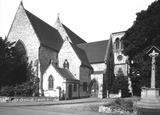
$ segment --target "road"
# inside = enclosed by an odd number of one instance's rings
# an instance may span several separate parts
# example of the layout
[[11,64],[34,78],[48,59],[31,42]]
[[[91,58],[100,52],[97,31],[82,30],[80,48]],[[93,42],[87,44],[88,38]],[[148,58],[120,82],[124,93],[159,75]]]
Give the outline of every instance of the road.
[[[86,98],[84,99],[66,100],[62,101],[52,102],[22,102],[4,103],[0,103],[0,115],[103,115],[102,113],[98,113],[98,109],[99,105],[105,104],[106,103],[112,100],[110,99],[104,99],[90,98]],[[107,115],[112,115],[110,114],[104,114]]]

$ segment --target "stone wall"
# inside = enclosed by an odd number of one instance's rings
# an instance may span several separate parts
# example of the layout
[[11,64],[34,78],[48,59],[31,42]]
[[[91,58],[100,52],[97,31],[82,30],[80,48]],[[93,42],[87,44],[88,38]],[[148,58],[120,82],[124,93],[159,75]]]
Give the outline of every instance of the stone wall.
[[91,64],[92,68],[93,66],[94,71],[103,71],[107,68],[106,67],[105,63],[98,63],[96,64]]
[[26,52],[30,63],[32,61],[34,65],[34,61],[38,59],[38,52],[40,44],[37,36],[27,16],[22,5],[20,5],[18,9],[15,17],[9,32],[8,35],[8,40],[14,42],[12,41],[16,41],[21,40],[23,42],[24,46],[26,48]]
[[72,94],[71,98],[74,99],[75,98],[79,98],[79,84],[75,84],[77,85],[77,89],[78,90],[74,91],[74,83],[67,83],[66,86],[65,98],[68,99],[69,99],[69,92],[70,94],[69,89],[69,85],[73,86],[72,87],[72,89],[71,94]]
[[90,83],[91,79],[90,74],[90,69],[89,68],[84,66],[80,66],[80,83],[83,84],[83,82],[87,82],[87,91],[83,91],[83,87],[85,86],[81,85],[80,88],[80,95],[81,97],[85,97],[89,96],[90,92],[91,92],[90,89]]
[[69,69],[70,71],[77,80],[81,79],[80,78],[79,74],[80,76],[79,70],[80,72],[79,68],[81,64],[81,62],[78,57],[77,55],[68,41],[65,41],[61,48],[61,50],[60,50],[58,55],[59,63],[59,67],[63,68],[63,65],[66,58],[69,64]]
[[[43,76],[43,84],[44,96],[51,97],[59,97],[60,95],[59,94],[60,92],[58,91],[60,91],[58,87],[62,88],[60,89],[66,91],[65,87],[62,86],[64,86],[63,83],[64,82],[66,82],[65,78],[64,80],[63,78],[52,65],[51,63],[45,72]],[[48,79],[51,74],[53,78],[53,89],[49,89],[48,86]]]
[[[126,75],[127,77],[128,73],[128,69],[129,69],[127,62],[128,58],[128,56],[126,56],[122,53],[123,49],[123,47],[121,47],[121,46],[123,42],[122,43],[121,39],[125,34],[125,32],[119,32],[111,34],[112,40],[113,49],[114,55],[114,60],[115,66],[114,73],[116,76],[119,70],[120,67],[123,72],[125,76]],[[115,41],[118,37],[120,40],[120,48],[118,49],[116,49],[116,45]],[[123,58],[119,60],[118,57],[120,54],[122,57]]]
[[56,66],[56,62],[58,65],[58,58],[57,60],[58,53],[52,49],[49,48],[45,46],[41,46],[39,50],[39,58],[40,62],[41,74],[43,75],[44,72],[48,67],[52,59],[55,64]]
[[42,77],[44,73],[48,67],[52,59],[54,63],[58,63],[57,58],[57,54],[58,56],[57,52],[56,52],[52,49],[48,48],[44,46],[41,46],[39,49],[39,64],[40,62],[39,67],[40,68],[39,71],[41,72],[39,72],[41,76],[39,76],[40,80],[39,85],[40,91],[39,89],[40,94],[44,95],[43,94],[43,89],[42,85],[43,81],[43,77]]
[[44,102],[49,101],[59,101],[59,97],[53,97],[55,98],[51,97],[10,97],[0,96],[0,103],[4,103],[8,102],[6,103],[13,102],[43,102],[46,101]]

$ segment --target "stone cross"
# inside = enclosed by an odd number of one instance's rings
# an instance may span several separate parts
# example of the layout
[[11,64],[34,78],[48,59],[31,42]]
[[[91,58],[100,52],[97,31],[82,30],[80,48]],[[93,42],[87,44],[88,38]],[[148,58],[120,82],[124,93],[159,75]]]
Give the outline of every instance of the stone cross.
[[151,54],[150,52],[149,56],[152,58],[152,62],[151,75],[151,88],[155,88],[155,64],[156,60],[155,62],[155,57],[158,56],[159,53],[157,51],[156,53],[154,49],[152,52]]

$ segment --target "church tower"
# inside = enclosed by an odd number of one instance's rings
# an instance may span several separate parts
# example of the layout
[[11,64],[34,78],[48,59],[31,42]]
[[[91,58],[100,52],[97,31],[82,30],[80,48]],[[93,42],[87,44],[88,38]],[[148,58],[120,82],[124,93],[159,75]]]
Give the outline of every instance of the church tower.
[[124,31],[123,32],[119,32],[113,33],[111,35],[113,45],[114,61],[115,64],[114,71],[115,76],[117,76],[119,73],[120,72],[124,74],[126,76],[128,75],[129,69],[128,61],[128,57],[123,54],[122,52],[124,48],[123,43],[124,42],[120,39],[124,36],[125,32]]

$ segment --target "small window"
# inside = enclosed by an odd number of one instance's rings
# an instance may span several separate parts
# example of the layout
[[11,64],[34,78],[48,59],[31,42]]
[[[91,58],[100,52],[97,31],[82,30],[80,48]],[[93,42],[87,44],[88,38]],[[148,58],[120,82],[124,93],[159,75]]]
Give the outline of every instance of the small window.
[[66,58],[63,64],[63,68],[65,69],[69,69],[69,64],[67,59]]
[[77,84],[74,84],[74,90],[76,93],[77,89]]
[[83,82],[83,91],[87,91],[87,82]]
[[48,89],[53,89],[54,87],[54,80],[52,75],[50,75],[48,79]]

